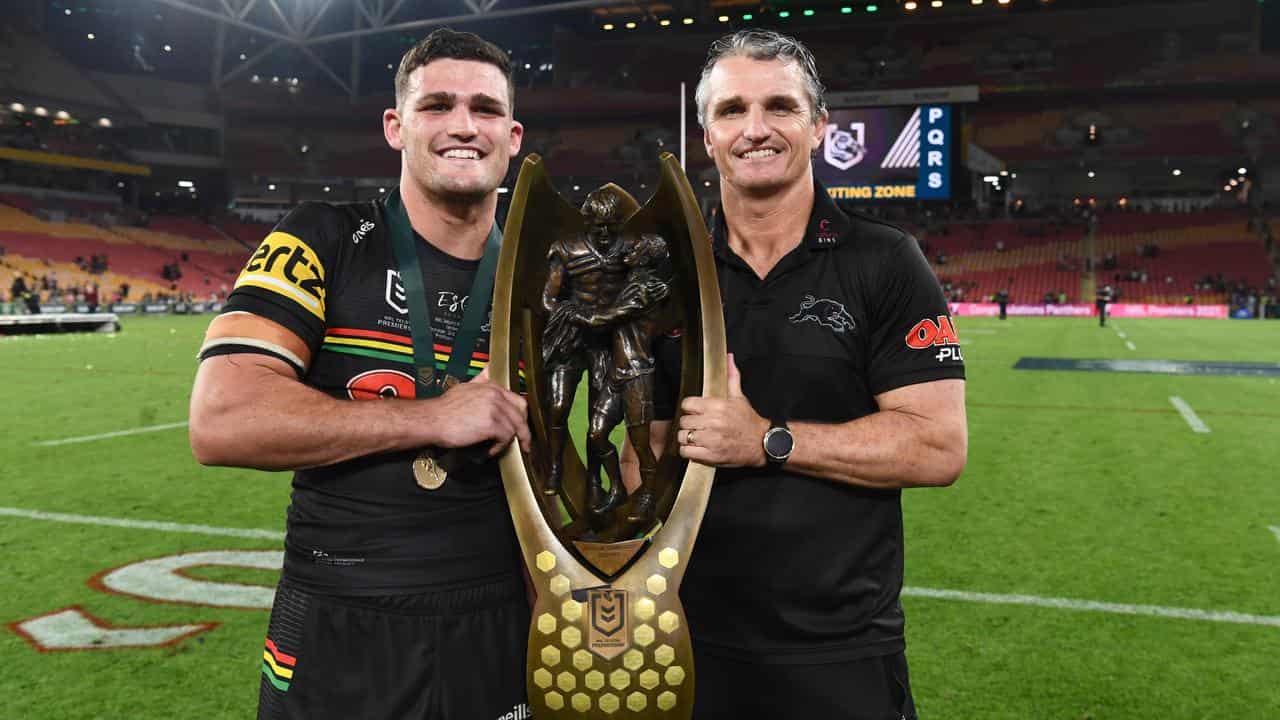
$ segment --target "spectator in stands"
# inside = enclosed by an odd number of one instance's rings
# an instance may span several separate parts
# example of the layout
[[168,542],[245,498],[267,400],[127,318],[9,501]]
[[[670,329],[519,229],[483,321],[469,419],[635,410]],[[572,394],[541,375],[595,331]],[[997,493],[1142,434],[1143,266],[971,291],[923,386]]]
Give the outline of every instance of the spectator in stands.
[[30,289],[22,298],[26,306],[28,314],[41,314],[41,306],[40,308],[41,298],[39,292]]
[[127,300],[131,289],[130,285],[127,281],[121,283],[118,290],[119,296],[122,301]]
[[10,295],[14,302],[18,302],[22,300],[28,292],[29,289],[24,278],[23,274],[19,273],[15,275],[10,290]]
[[99,301],[99,287],[96,282],[90,281],[84,287],[83,297],[84,303],[89,307],[88,312],[95,313],[98,311]]

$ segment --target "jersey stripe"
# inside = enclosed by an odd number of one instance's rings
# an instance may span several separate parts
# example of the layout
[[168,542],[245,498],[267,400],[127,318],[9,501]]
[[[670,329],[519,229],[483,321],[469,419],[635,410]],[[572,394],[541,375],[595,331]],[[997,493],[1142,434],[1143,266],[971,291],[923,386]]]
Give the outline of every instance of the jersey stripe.
[[413,352],[411,345],[407,347],[403,345],[363,339],[332,336],[324,338],[323,345],[337,345],[361,347],[386,351],[389,352],[406,354],[411,356]]
[[249,273],[241,276],[235,284],[237,288],[246,285],[254,286],[286,295],[300,304],[323,322],[323,306],[320,301],[287,282],[273,276],[259,273]]
[[346,328],[330,328],[326,330],[326,336],[343,337],[354,337],[371,339],[402,344],[411,345],[411,340],[410,336],[400,335],[379,331],[365,330]]
[[334,345],[327,343],[320,349],[327,351],[345,354],[367,357],[395,362],[409,365],[413,365],[413,359],[411,355],[396,354],[375,350]]

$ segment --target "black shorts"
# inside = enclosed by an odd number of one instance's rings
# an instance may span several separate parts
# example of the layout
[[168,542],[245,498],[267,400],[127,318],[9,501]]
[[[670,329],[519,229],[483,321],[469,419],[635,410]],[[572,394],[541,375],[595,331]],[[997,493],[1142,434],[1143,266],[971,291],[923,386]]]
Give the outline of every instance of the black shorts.
[[698,652],[695,640],[695,674],[696,690],[694,720],[740,720],[744,718],[766,718],[773,720],[916,720],[917,716],[910,690],[906,658],[903,653],[850,661],[819,664],[769,664],[738,661]]
[[261,665],[259,720],[307,719],[416,720],[492,720],[505,717],[527,717],[525,665],[530,612],[522,581],[518,577],[499,582],[426,594],[380,597],[339,597],[307,593],[283,579],[277,590]]

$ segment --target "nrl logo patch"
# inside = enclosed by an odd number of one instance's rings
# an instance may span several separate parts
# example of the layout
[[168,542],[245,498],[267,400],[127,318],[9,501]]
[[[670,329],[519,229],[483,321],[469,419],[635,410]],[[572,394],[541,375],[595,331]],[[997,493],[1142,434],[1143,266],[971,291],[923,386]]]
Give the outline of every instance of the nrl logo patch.
[[831,299],[816,299],[811,295],[806,295],[800,305],[799,311],[788,318],[792,324],[799,324],[803,322],[815,322],[838,333],[843,333],[856,329],[856,324],[853,317],[848,313],[843,304]]
[[830,165],[840,170],[847,170],[861,162],[865,157],[867,152],[865,143],[866,123],[856,122],[850,124],[849,131],[842,130],[834,123],[827,125],[825,140],[823,144],[824,160]]
[[385,299],[388,305],[399,314],[404,315],[408,315],[406,292],[400,278],[399,271],[387,269],[387,273],[385,293]]
[[624,651],[629,645],[629,621],[626,590],[609,588],[590,589],[588,598],[589,618],[588,648],[594,653],[605,659],[611,659]]

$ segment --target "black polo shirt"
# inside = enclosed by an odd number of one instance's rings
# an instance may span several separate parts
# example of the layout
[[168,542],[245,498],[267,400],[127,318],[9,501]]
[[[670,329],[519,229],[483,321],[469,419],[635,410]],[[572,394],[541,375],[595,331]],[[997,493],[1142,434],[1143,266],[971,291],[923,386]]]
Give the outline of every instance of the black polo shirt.
[[[944,296],[915,239],[893,226],[838,209],[815,178],[815,201],[802,243],[779,261],[763,280],[729,248],[722,219],[712,231],[729,347],[741,372],[744,393],[758,413],[767,418],[842,423],[877,412],[876,395],[911,384],[964,376],[963,362]],[[903,576],[903,533],[899,490],[873,490],[793,473],[784,468],[719,470],[681,592],[695,645],[702,651],[761,662],[821,663],[894,653],[904,649],[904,617],[899,599]],[[679,343],[665,340],[659,346],[658,418],[674,417],[674,398],[667,388],[678,387]]]

